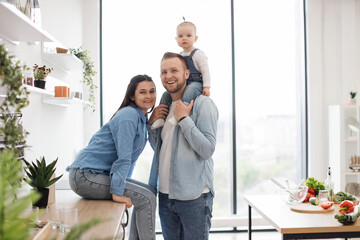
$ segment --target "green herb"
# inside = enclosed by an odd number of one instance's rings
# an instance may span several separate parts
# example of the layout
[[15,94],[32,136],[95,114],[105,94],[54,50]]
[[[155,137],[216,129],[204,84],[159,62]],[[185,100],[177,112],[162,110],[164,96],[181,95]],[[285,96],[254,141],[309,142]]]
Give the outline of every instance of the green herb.
[[341,202],[345,200],[348,200],[353,201],[357,199],[350,194],[348,194],[344,192],[339,192],[335,194],[334,198],[335,202]]
[[352,224],[356,222],[358,217],[359,217],[359,215],[357,211],[352,212],[347,214],[340,214],[342,215],[337,214],[334,216],[335,218],[336,219],[341,223],[345,225],[347,225]]
[[312,189],[315,190],[316,194],[318,194],[319,190],[323,190],[325,189],[324,182],[321,182],[316,179],[312,177],[305,180],[305,184],[307,187]]

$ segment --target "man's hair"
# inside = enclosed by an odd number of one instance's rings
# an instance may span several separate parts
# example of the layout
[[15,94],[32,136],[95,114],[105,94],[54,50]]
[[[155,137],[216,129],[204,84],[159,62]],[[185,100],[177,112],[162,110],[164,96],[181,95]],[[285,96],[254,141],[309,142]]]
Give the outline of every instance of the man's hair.
[[177,58],[183,63],[184,67],[184,69],[188,69],[185,59],[183,56],[177,53],[170,52],[166,52],[163,56],[161,60],[161,62],[162,62],[167,59],[176,58]]
[[187,21],[185,21],[181,23],[177,26],[177,31],[179,27],[182,26],[192,26],[194,28],[195,36],[196,34],[196,28],[195,24],[192,24],[194,23]]

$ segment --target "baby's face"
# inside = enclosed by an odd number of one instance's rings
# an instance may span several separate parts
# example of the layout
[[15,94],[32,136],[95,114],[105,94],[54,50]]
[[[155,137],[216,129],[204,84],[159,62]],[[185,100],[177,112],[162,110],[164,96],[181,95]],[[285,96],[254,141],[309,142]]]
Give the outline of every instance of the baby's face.
[[196,42],[197,38],[194,27],[190,25],[182,25],[177,28],[177,35],[176,40],[179,46],[185,50],[183,51],[189,50],[191,51],[193,47],[194,42]]

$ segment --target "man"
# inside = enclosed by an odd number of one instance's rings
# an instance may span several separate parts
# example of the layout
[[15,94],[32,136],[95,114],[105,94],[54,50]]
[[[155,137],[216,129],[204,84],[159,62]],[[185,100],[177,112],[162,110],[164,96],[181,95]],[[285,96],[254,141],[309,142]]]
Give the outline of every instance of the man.
[[[164,240],[173,240],[182,239],[189,240],[208,239],[211,222],[214,191],[213,184],[213,161],[211,157],[215,149],[218,115],[217,107],[209,97],[200,95],[187,106],[182,103],[181,98],[186,87],[186,81],[190,73],[186,66],[185,60],[181,55],[174,53],[165,53],[161,62],[161,80],[164,87],[170,94],[173,101],[169,109],[166,105],[159,105],[154,111],[148,122],[150,142],[155,151],[149,181],[149,185],[159,190],[159,212]],[[162,128],[152,129],[150,125],[159,118],[166,119],[165,124]],[[167,121],[173,116],[179,121],[175,126]]]

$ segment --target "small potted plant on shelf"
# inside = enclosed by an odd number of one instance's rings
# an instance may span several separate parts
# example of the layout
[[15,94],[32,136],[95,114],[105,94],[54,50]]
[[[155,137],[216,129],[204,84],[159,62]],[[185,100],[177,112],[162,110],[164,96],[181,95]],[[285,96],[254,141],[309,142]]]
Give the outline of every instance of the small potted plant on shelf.
[[46,66],[45,65],[41,67],[39,65],[35,64],[33,67],[34,79],[34,86],[40,88],[45,89],[46,77],[52,72],[53,68],[46,68]]
[[56,168],[55,168],[58,158],[54,161],[48,165],[46,165],[45,158],[42,156],[41,161],[37,160],[31,164],[24,159],[26,165],[25,172],[28,177],[23,180],[35,189],[42,195],[40,199],[33,206],[39,206],[39,208],[44,208],[48,205],[49,188],[47,188],[60,179],[63,176],[56,177],[52,179],[51,178],[55,172]]
[[350,91],[349,95],[350,93],[350,104],[352,105],[356,105],[356,98],[357,92],[354,92]]

